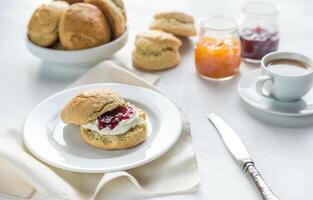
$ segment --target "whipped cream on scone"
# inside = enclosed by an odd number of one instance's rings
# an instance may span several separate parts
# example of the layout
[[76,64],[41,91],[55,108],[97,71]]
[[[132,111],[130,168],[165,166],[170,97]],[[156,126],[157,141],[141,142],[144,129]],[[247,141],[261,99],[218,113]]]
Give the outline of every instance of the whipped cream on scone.
[[61,112],[61,120],[65,123],[75,124],[80,126],[80,136],[86,143],[98,148],[109,150],[130,148],[138,145],[145,141],[148,135],[146,115],[144,111],[136,106],[126,102],[121,95],[112,90],[100,88],[99,89],[95,89],[84,91],[71,99],[65,106]]
[[140,121],[139,113],[135,110],[134,106],[130,104],[127,104],[127,107],[119,107],[111,111],[105,113],[97,118],[97,119],[90,122],[84,125],[82,125],[82,127],[96,132],[100,134],[101,135],[120,135],[125,133],[138,124]]

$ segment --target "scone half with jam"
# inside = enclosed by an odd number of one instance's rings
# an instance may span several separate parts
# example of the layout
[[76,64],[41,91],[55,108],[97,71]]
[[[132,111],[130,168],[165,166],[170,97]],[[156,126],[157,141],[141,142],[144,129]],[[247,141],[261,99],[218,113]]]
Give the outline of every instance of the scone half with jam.
[[98,148],[111,150],[116,149],[127,149],[136,146],[144,141],[147,136],[147,126],[145,112],[139,108],[127,102],[118,94],[112,90],[104,89],[96,89],[83,92],[71,99],[69,103],[64,108],[61,113],[61,118],[64,123],[69,123],[81,126],[80,127],[80,134],[82,138],[86,143]]

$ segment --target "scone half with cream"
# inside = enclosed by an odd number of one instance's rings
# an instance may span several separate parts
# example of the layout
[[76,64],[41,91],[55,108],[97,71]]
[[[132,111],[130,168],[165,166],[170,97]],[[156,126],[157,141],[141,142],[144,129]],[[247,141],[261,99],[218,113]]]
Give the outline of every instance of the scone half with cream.
[[61,113],[61,118],[64,123],[71,123],[80,126],[80,134],[82,138],[86,143],[98,148],[111,150],[116,149],[127,149],[136,146],[144,141],[147,136],[147,126],[145,112],[136,106],[126,102],[121,96],[112,90],[104,89],[95,89],[93,90],[85,91],[74,97],[64,108]]

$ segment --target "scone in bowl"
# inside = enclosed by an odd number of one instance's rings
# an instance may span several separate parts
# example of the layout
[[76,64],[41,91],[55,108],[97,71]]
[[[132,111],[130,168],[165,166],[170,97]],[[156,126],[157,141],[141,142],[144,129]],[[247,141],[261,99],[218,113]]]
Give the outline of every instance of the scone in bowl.
[[128,30],[126,27],[124,34],[118,38],[108,43],[95,47],[86,49],[78,50],[63,50],[47,48],[41,47],[35,44],[26,36],[26,43],[27,47],[32,54],[45,62],[53,63],[59,65],[63,66],[84,67],[90,67],[98,63],[103,60],[107,59],[111,57],[120,49],[126,44],[128,36]]

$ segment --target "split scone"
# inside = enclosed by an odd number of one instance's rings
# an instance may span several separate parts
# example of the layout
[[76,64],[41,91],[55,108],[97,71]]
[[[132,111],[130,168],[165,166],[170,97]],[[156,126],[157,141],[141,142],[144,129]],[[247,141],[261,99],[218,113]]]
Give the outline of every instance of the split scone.
[[137,35],[135,43],[135,48],[132,54],[132,59],[134,66],[140,69],[151,71],[162,70],[171,68],[176,66],[180,61],[179,47],[182,45],[182,42],[172,34],[161,31],[154,30],[150,30]]
[[180,12],[161,12],[154,15],[154,21],[151,23],[150,28],[152,30],[160,30],[171,33],[177,36],[184,36],[182,37],[194,36],[197,34],[195,25],[194,24],[194,20],[192,16],[188,14]]
[[43,47],[46,47],[51,45],[58,40],[58,28],[60,20],[63,14],[68,8],[69,6],[67,2],[59,1],[54,1],[56,2],[51,2],[48,4],[44,4],[37,8],[32,15],[32,16],[28,25],[28,36],[31,41],[36,44]]
[[131,104],[126,102],[123,98],[112,90],[102,89],[93,89],[95,90],[86,91],[73,98],[64,108],[61,113],[61,118],[64,123],[71,123],[80,126],[80,135],[85,142],[95,147],[105,149],[125,149],[136,146],[144,141],[147,136],[147,125],[144,111]]
[[119,37],[125,32],[127,19],[126,18],[126,14],[124,4],[122,0],[85,0],[86,3],[89,3],[94,5],[97,6],[108,19],[112,30],[114,39]]
[[65,48],[69,50],[73,50],[84,49],[98,46],[107,43],[111,40],[111,31],[108,22],[106,18],[102,13],[96,6],[86,3],[76,3],[71,5],[67,11],[63,15],[60,22],[59,27],[59,35],[61,43]]

